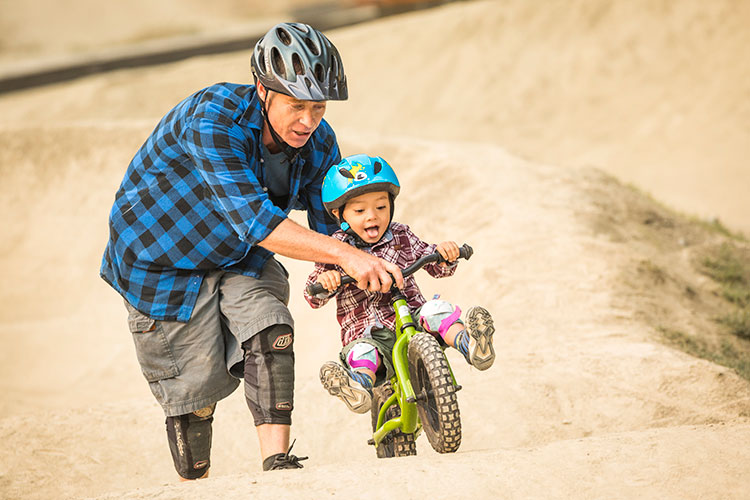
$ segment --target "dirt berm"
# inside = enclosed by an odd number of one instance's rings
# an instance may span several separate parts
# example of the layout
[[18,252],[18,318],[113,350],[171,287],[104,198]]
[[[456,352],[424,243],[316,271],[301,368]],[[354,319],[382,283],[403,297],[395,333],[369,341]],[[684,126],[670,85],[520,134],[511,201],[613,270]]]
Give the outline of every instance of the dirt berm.
[[[497,322],[495,365],[487,373],[469,369],[454,352],[448,352],[463,390],[459,393],[464,439],[457,454],[437,455],[420,436],[417,457],[379,461],[367,441],[370,418],[351,414],[320,387],[317,368],[338,352],[338,334],[332,306],[313,312],[303,300],[301,288],[312,264],[285,260],[291,273],[292,311],[296,319],[296,403],[293,428],[294,454],[310,456],[302,470],[262,474],[256,438],[241,391],[218,404],[211,478],[191,484],[177,484],[166,441],[161,410],[152,399],[136,361],[121,299],[97,277],[112,199],[129,160],[163,113],[188,93],[216,81],[248,81],[247,53],[202,57],[159,67],[121,71],[0,97],[0,277],[0,435],[6,449],[0,479],[0,497],[25,499],[332,498],[358,496],[371,498],[742,499],[750,492],[750,384],[730,369],[680,352],[661,343],[659,329],[667,326],[697,337],[713,331],[719,307],[715,284],[695,269],[694,258],[728,238],[626,186],[631,181],[681,212],[719,215],[739,230],[747,197],[730,195],[749,183],[721,168],[744,164],[749,126],[746,93],[747,57],[735,49],[733,67],[722,65],[731,54],[698,50],[716,43],[729,49],[746,38],[748,2],[549,2],[546,10],[523,1],[465,2],[329,33],[347,60],[352,95],[349,103],[330,103],[328,114],[345,154],[365,152],[383,155],[396,169],[403,185],[395,216],[430,242],[450,239],[473,246],[476,254],[449,279],[418,278],[426,295],[438,294],[463,306],[483,304]],[[721,78],[700,101],[689,99],[692,76],[713,68]],[[701,193],[725,192],[726,204],[692,193],[676,165],[700,180]],[[690,41],[696,59],[679,71],[665,43],[680,49]],[[618,100],[609,92],[621,76]],[[635,181],[646,166],[653,176]],[[728,114],[730,99],[740,111]]]

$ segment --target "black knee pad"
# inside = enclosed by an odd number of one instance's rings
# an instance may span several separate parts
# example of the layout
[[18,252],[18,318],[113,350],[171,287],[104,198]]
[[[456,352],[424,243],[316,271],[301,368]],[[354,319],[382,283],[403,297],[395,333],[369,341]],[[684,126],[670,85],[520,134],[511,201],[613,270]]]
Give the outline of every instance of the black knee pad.
[[168,440],[176,471],[182,477],[186,479],[197,479],[203,476],[210,467],[210,451],[211,447],[213,414],[216,405],[214,404],[189,414],[166,418],[166,424]]
[[293,332],[290,326],[282,324],[266,328],[243,343],[244,355],[244,381],[246,401],[251,412],[256,426],[269,423],[290,425],[293,406],[294,386],[294,367]]

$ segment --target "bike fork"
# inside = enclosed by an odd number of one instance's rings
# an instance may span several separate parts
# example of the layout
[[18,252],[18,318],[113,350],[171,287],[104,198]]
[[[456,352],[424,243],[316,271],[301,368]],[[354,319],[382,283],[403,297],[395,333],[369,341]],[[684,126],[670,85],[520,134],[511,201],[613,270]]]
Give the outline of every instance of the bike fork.
[[[393,350],[393,364],[395,375],[391,382],[394,392],[384,403],[380,409],[378,416],[377,429],[373,435],[373,441],[376,446],[392,431],[399,429],[404,433],[409,434],[416,432],[419,426],[415,395],[410,378],[407,355],[408,344],[411,338],[416,332],[416,326],[413,321],[406,299],[401,292],[395,289],[392,303],[396,318],[396,326],[397,338]],[[386,421],[385,416],[388,408],[395,404],[400,407],[401,415]]]

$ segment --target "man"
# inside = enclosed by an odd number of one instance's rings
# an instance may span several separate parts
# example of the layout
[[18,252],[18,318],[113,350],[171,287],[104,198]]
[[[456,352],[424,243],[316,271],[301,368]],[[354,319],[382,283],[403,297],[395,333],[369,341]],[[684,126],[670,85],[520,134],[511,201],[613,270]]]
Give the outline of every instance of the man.
[[[299,458],[288,453],[294,385],[294,322],[287,307],[289,296],[288,274],[272,254],[340,265],[364,289],[387,292],[393,278],[400,287],[404,281],[397,267],[327,236],[338,228],[327,215],[321,200],[321,183],[328,167],[341,160],[334,132],[323,119],[327,100],[346,100],[349,94],[339,52],[323,34],[304,24],[281,23],[273,28],[255,45],[251,65],[256,85],[216,84],[191,95],[166,114],[131,161],[110,213],[110,237],[102,260],[101,277],[124,297],[139,363],[153,393],[165,412],[168,441],[178,475],[185,480],[207,477],[210,464],[211,428],[216,402],[232,393],[244,378],[245,397],[256,426],[264,470],[300,468]],[[286,218],[292,209],[307,210],[309,230]]]

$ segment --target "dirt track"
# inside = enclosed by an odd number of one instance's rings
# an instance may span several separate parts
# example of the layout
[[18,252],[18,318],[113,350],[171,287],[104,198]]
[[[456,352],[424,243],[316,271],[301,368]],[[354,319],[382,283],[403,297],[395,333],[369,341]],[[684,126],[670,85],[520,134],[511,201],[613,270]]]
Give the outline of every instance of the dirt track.
[[[638,313],[639,298],[621,295],[622,272],[658,249],[631,237],[614,238],[600,227],[606,207],[633,204],[633,192],[597,169],[580,166],[584,158],[629,182],[647,164],[653,183],[644,188],[689,213],[726,213],[721,220],[744,220],[746,198],[729,195],[745,181],[718,167],[743,165],[750,122],[746,105],[730,115],[726,107],[745,93],[747,62],[734,47],[746,38],[748,2],[664,3],[660,11],[631,2],[552,3],[549,11],[526,10],[524,2],[468,2],[330,33],[348,61],[352,101],[332,104],[328,111],[345,153],[376,151],[398,168],[405,196],[399,199],[397,217],[427,239],[468,241],[478,253],[449,280],[420,279],[426,295],[438,292],[463,304],[483,303],[498,320],[497,363],[489,372],[471,371],[454,356],[465,439],[457,455],[438,456],[421,437],[412,477],[401,471],[401,460],[378,461],[366,443],[369,418],[351,415],[322,391],[316,369],[338,351],[333,310],[311,311],[300,296],[309,263],[288,262],[296,295],[290,304],[297,321],[297,396],[294,425],[295,453],[311,456],[304,470],[262,475],[251,419],[239,392],[220,404],[216,416],[212,479],[189,485],[176,485],[163,432],[161,411],[151,397],[136,363],[121,301],[96,275],[106,237],[106,215],[127,162],[161,115],[181,97],[216,80],[247,81],[247,54],[199,58],[158,68],[118,72],[0,98],[0,175],[1,273],[6,284],[0,288],[0,434],[6,444],[6,466],[0,477],[0,496],[8,498],[245,498],[255,495],[289,498],[351,495],[450,498],[745,498],[750,487],[747,469],[750,464],[750,385],[727,369],[664,347]],[[672,61],[690,47],[672,40],[676,53],[662,54],[671,34],[705,32],[704,46],[722,46],[726,51],[699,53],[684,75]],[[501,70],[465,82],[474,73],[448,74],[454,63],[470,69],[485,46],[495,49]],[[385,44],[404,61],[423,55],[408,81],[422,90],[407,95],[396,70],[409,66],[378,54]],[[724,205],[696,198],[671,168],[677,163],[699,180],[700,193],[723,192]],[[621,82],[620,101],[603,99],[613,83],[654,57],[668,58]],[[691,100],[693,75],[717,74],[706,100]],[[687,319],[696,312],[665,293],[662,306]],[[637,27],[657,24],[662,35],[638,35]],[[572,65],[561,82],[543,76]],[[709,208],[690,210],[677,202],[682,197]],[[656,87],[636,84],[657,75],[665,69]],[[664,210],[642,196],[637,203],[660,213]],[[633,52],[616,50],[626,39]],[[397,96],[384,104],[377,95]]]

